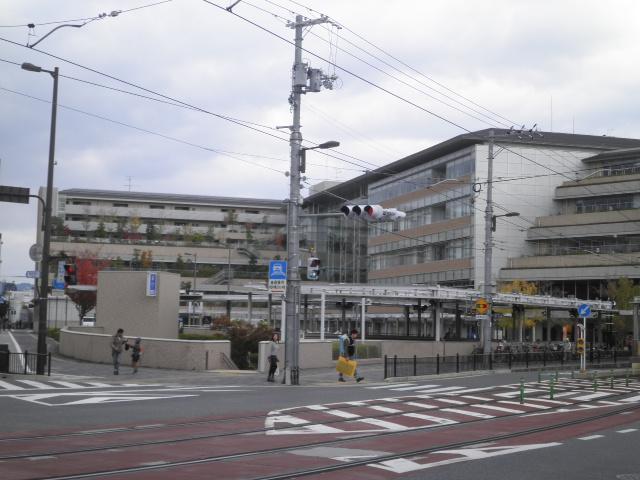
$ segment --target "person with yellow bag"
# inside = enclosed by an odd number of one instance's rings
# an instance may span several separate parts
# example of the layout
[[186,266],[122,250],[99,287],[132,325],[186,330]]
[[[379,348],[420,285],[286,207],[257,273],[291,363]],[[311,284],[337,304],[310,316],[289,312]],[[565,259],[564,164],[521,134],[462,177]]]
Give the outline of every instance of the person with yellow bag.
[[365,378],[357,374],[356,349],[356,341],[358,334],[358,330],[354,329],[350,331],[350,335],[344,334],[340,335],[339,340],[339,357],[336,369],[339,373],[338,382],[345,382],[344,374],[355,378],[357,383],[361,382]]

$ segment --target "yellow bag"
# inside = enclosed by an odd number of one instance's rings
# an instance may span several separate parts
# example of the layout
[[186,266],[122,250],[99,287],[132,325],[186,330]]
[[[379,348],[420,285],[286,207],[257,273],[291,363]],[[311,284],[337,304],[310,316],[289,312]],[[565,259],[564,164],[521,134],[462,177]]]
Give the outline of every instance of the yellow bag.
[[347,360],[345,357],[341,356],[338,359],[336,367],[336,371],[344,375],[354,377],[357,366],[357,362],[354,360]]

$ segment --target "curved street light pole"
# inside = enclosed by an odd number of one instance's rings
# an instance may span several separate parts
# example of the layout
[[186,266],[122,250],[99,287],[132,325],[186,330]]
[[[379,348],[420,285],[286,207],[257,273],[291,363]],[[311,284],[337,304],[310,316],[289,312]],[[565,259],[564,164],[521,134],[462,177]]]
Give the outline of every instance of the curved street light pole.
[[55,160],[55,143],[59,68],[55,67],[53,71],[43,69],[30,63],[22,63],[21,68],[28,71],[49,73],[53,78],[53,91],[48,165],[46,195],[43,228],[43,238],[42,257],[40,271],[40,283],[38,303],[38,335],[37,350],[38,356],[36,370],[37,375],[44,375],[45,369],[47,348],[46,344],[47,328],[47,318],[49,285],[49,268],[51,225],[53,179]]

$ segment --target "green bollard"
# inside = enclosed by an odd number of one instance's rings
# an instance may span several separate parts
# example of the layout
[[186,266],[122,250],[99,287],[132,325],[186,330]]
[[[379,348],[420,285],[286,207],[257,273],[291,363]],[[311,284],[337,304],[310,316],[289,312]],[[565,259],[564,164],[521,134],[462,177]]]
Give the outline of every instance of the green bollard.
[[610,373],[610,388],[613,389],[614,389],[614,381],[613,370],[611,370]]
[[628,387],[629,385],[629,372],[627,369],[625,377],[625,386]]
[[595,373],[594,372],[593,379],[593,386],[594,392],[597,392],[598,384],[597,378],[597,374]]
[[575,370],[572,369],[571,372],[571,379],[575,379]]
[[550,381],[549,395],[549,399],[552,400],[554,399],[554,381],[552,378]]
[[558,370],[556,368],[555,373],[555,381],[558,382],[559,376]]
[[538,370],[538,378],[537,383],[541,383],[541,370]]
[[524,402],[524,394],[525,396],[524,389],[524,382],[522,378],[520,380],[520,402],[518,403],[523,404]]

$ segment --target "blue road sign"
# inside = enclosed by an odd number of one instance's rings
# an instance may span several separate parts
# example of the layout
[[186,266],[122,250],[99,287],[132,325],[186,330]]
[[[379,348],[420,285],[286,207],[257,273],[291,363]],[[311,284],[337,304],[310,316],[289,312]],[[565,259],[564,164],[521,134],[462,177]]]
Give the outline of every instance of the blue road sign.
[[154,297],[158,294],[158,272],[147,272],[146,295]]
[[269,268],[269,280],[287,280],[287,261],[275,260],[270,261]]
[[65,286],[65,285],[64,281],[59,281],[61,280],[54,279],[52,285],[52,287],[53,289],[64,290]]
[[578,315],[583,318],[592,316],[591,315],[591,310],[589,305],[585,304],[581,304],[578,308]]

